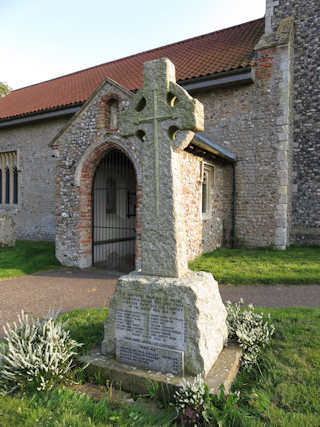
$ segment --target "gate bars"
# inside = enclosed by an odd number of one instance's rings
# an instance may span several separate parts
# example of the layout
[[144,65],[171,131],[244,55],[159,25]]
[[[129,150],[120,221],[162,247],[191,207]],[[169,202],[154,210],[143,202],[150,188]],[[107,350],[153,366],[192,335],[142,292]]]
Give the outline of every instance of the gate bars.
[[135,266],[136,226],[136,177],[133,165],[126,155],[119,150],[111,150],[100,162],[95,173],[92,190],[92,235],[93,239],[92,250],[93,265],[103,265],[106,269],[121,272],[128,272],[134,270]]

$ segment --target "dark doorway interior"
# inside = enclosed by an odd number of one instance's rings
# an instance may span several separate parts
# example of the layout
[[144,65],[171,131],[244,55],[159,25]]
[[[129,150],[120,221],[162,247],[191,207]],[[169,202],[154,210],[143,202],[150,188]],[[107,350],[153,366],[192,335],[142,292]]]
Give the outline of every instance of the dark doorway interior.
[[94,179],[92,195],[93,211],[93,264],[106,267],[106,269],[119,272],[128,272],[135,269],[136,225],[136,176],[133,164],[124,153],[119,150],[113,150],[108,152],[98,165]]

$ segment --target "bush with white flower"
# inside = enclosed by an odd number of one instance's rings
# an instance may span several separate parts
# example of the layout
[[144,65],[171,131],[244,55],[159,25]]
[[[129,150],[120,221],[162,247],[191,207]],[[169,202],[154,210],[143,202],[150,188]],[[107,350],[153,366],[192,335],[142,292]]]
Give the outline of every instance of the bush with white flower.
[[237,303],[233,304],[229,301],[226,303],[227,314],[228,337],[229,341],[238,343],[243,351],[241,360],[241,364],[246,370],[250,370],[254,366],[258,365],[259,358],[264,347],[270,343],[272,335],[273,335],[275,330],[274,325],[270,323],[270,314],[267,319],[266,319],[263,313],[259,313],[255,312],[252,303],[246,309],[242,309],[243,301],[242,299]]
[[[240,396],[240,392],[231,392],[225,395],[224,386],[220,385],[219,390],[217,394],[210,394],[208,387],[201,376],[199,374],[193,381],[189,382],[184,381],[181,387],[176,392],[174,396],[174,403],[177,413],[177,421],[179,425],[200,426],[235,426],[239,427],[246,424],[246,420],[238,406]],[[239,303],[233,304],[229,301],[226,303],[229,341],[238,343],[243,349],[241,364],[246,370],[250,370],[253,366],[257,366],[263,348],[270,343],[273,334],[275,330],[274,325],[270,323],[270,315],[267,319],[263,313],[258,313],[254,311],[253,305],[249,305],[247,309],[242,309],[243,299]]]
[[28,316],[22,311],[18,318],[18,325],[14,321],[13,326],[7,325],[4,329],[5,334],[4,341],[0,347],[0,392],[4,394],[13,392],[18,389],[47,390],[51,389],[55,383],[66,382],[70,377],[72,366],[72,358],[76,353],[76,348],[82,345],[71,339],[68,331],[65,330],[64,324],[57,320],[57,314],[49,313],[45,319],[35,319],[29,320]]
[[181,387],[174,393],[174,405],[177,412],[177,418],[176,420],[179,425],[190,426],[234,426],[241,427],[243,424],[240,411],[237,405],[240,396],[240,392],[232,392],[225,394],[224,386],[220,384],[219,391],[215,394],[211,394],[208,387],[202,377],[199,375],[192,381],[184,381]]
[[204,408],[205,388],[205,384],[200,374],[193,381],[189,382],[183,379],[182,387],[177,390],[174,395],[174,405],[181,423],[190,423],[192,422],[196,424],[200,423],[202,420],[202,415]]

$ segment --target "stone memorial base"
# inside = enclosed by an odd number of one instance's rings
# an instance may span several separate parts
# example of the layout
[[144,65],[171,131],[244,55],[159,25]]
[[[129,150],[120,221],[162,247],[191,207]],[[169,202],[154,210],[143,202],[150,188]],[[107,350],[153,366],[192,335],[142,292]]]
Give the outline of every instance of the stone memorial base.
[[105,332],[101,353],[116,362],[163,374],[170,374],[180,377],[186,376],[207,375],[213,366],[223,348],[227,337],[226,310],[221,299],[217,283],[211,274],[203,272],[190,272],[181,278],[174,278],[150,276],[144,275],[134,272],[120,278],[118,282],[110,304],[108,317],[105,326]]
[[[80,361],[88,365],[87,369],[91,375],[95,375],[103,380],[111,382],[114,387],[136,394],[145,395],[150,392],[150,382],[157,385],[157,398],[167,400],[169,396],[173,396],[174,392],[186,381],[193,381],[195,377],[187,376],[183,377],[170,374],[164,374],[157,372],[143,370],[130,365],[126,365],[103,355],[99,349],[88,355],[80,357]],[[208,387],[211,394],[217,394],[219,389],[220,384],[224,384],[225,392],[228,393],[239,369],[239,363],[242,352],[239,346],[231,345],[223,349],[214,365],[204,379]]]

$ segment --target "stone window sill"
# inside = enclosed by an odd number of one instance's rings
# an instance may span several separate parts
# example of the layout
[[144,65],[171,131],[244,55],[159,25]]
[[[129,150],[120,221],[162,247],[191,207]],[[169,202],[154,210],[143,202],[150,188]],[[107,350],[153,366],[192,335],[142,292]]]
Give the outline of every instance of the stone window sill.
[[19,210],[20,208],[20,206],[18,205],[6,205],[6,204],[4,205],[0,204],[0,213],[3,212],[15,212]]

